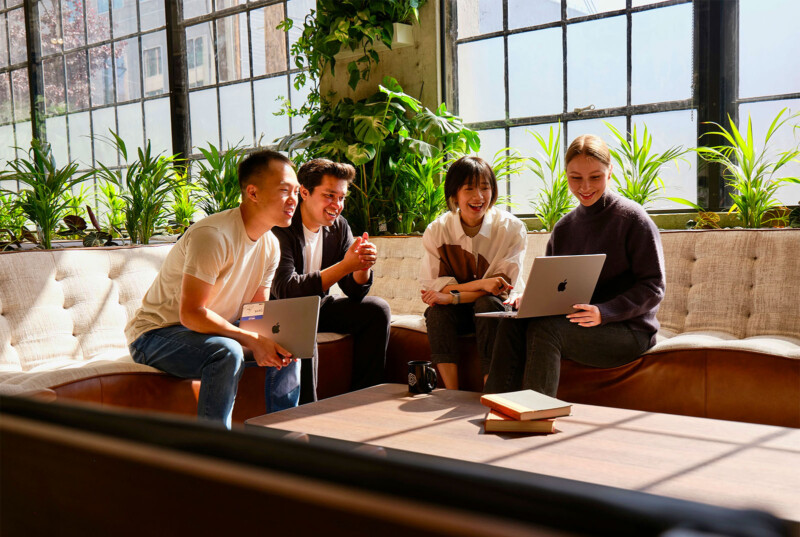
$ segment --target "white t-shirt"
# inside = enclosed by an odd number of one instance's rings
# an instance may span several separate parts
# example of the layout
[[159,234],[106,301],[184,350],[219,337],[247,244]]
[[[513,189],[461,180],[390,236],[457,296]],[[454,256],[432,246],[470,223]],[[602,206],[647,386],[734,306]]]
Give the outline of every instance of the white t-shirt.
[[322,254],[321,226],[316,233],[311,231],[303,224],[303,229],[305,241],[304,254],[304,274],[312,273],[321,270]]
[[192,225],[170,251],[152,285],[143,298],[142,304],[126,326],[126,337],[129,344],[147,331],[180,323],[179,309],[183,274],[189,274],[213,286],[206,307],[231,322],[239,317],[242,304],[250,301],[261,285],[269,289],[280,259],[280,248],[278,240],[270,230],[254,242],[247,235],[239,208],[234,208],[207,217]]

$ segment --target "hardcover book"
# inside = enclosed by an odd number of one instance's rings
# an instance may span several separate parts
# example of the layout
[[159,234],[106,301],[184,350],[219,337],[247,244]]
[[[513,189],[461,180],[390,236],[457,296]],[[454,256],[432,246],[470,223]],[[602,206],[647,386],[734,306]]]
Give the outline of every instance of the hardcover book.
[[517,420],[532,420],[568,416],[571,412],[572,405],[553,397],[548,396],[532,390],[518,391],[483,395],[480,400],[482,404],[505,415]]
[[539,433],[554,433],[554,419],[529,420],[517,420],[493,410],[489,410],[484,422],[484,432],[516,432]]

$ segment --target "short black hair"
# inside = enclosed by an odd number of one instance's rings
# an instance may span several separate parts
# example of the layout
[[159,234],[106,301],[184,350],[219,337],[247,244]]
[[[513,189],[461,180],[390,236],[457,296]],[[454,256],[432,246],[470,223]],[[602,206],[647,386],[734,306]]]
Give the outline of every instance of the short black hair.
[[294,168],[294,164],[288,157],[281,153],[276,151],[264,149],[252,153],[242,160],[238,167],[238,176],[240,188],[243,192],[247,185],[253,183],[257,176],[268,171],[271,161],[278,160]]
[[297,172],[298,182],[310,192],[322,182],[322,178],[326,175],[331,176],[340,180],[346,180],[348,184],[352,183],[355,178],[356,172],[355,168],[349,163],[339,163],[323,158],[315,158],[303,164]]
[[478,186],[482,180],[486,180],[490,184],[492,191],[492,198],[489,207],[493,206],[497,200],[498,196],[498,187],[496,177],[492,168],[485,160],[477,156],[466,156],[457,160],[451,165],[446,174],[444,191],[448,206],[451,211],[456,211],[456,200],[458,191],[463,185]]

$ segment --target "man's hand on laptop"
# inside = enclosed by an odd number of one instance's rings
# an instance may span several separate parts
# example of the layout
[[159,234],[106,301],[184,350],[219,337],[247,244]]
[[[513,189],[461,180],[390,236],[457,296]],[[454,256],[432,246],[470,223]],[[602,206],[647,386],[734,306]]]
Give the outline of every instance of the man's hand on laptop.
[[254,359],[259,366],[266,367],[275,367],[279,369],[284,366],[288,365],[293,361],[291,353],[273,340],[267,337],[259,335],[251,348],[254,354]]
[[566,316],[572,323],[576,323],[583,327],[591,327],[601,325],[601,315],[598,307],[590,304],[574,304],[573,308],[580,311],[569,314]]

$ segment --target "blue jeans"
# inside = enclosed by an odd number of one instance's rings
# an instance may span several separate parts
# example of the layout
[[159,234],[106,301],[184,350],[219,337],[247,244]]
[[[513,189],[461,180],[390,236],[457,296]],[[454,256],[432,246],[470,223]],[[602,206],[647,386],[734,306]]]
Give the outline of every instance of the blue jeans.
[[[199,418],[222,422],[227,428],[231,427],[232,412],[239,381],[246,365],[245,353],[240,343],[230,338],[194,332],[180,324],[149,331],[135,340],[129,347],[132,356],[135,362],[153,367],[180,378],[199,378],[201,382],[198,400],[197,413]],[[267,368],[265,387],[266,409],[267,413],[297,406],[300,392],[300,362],[296,361],[279,370],[273,367]]]

